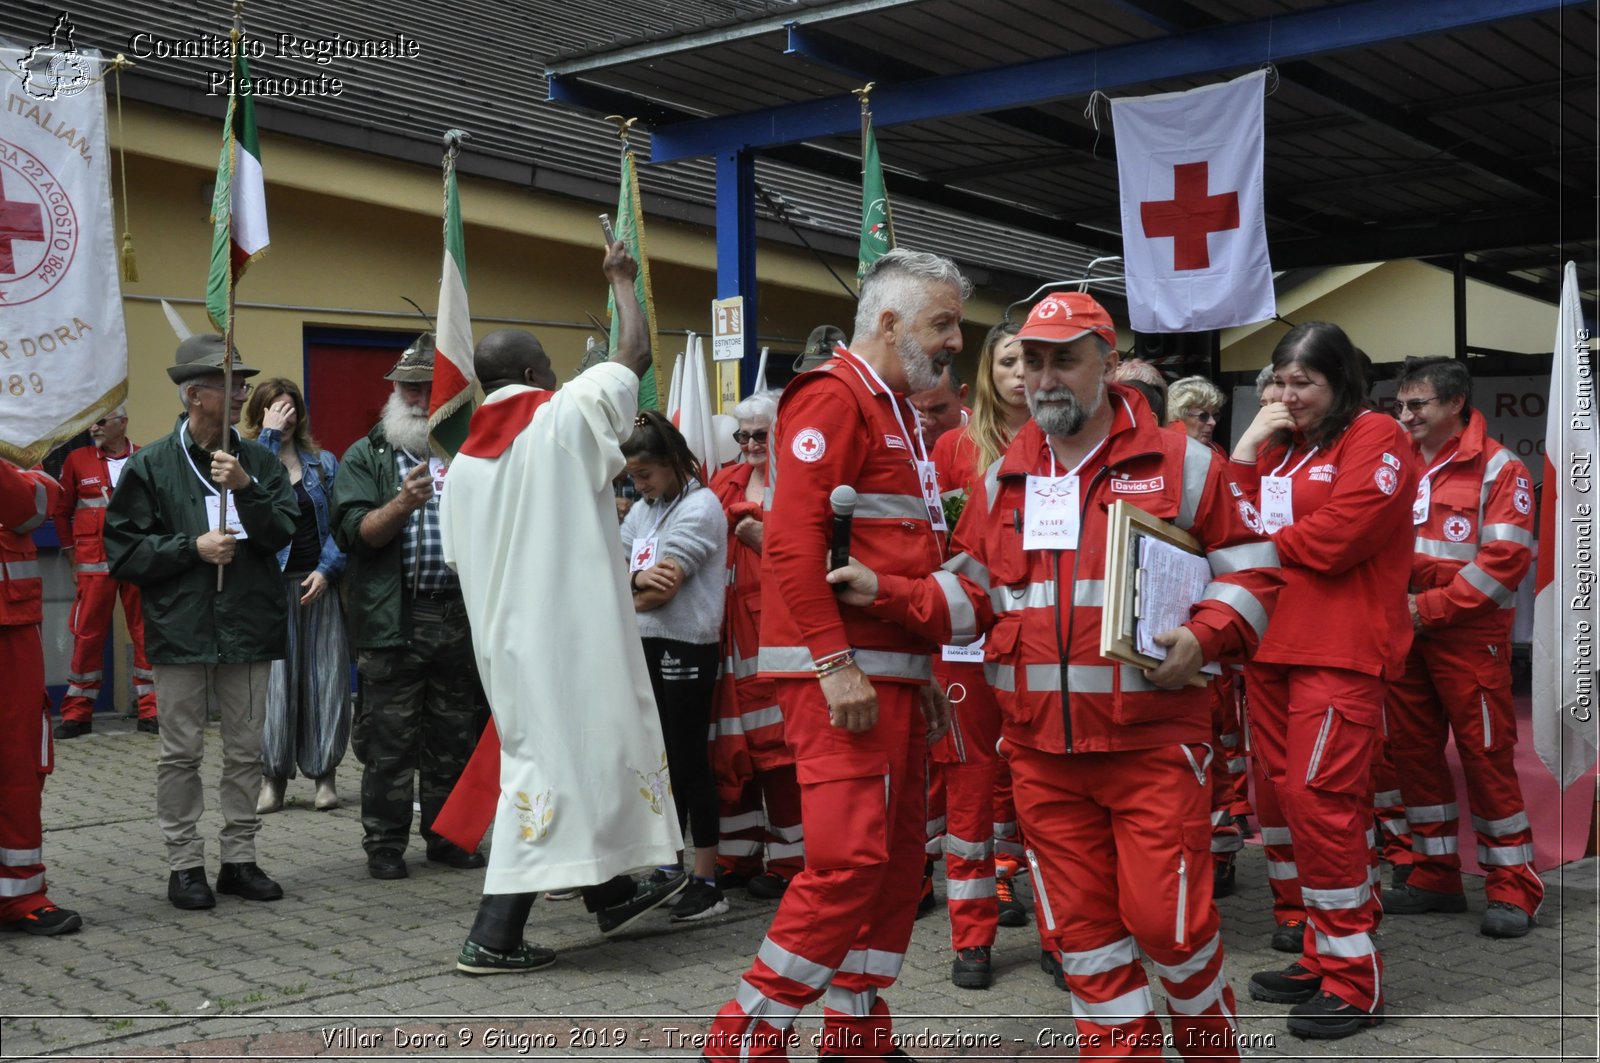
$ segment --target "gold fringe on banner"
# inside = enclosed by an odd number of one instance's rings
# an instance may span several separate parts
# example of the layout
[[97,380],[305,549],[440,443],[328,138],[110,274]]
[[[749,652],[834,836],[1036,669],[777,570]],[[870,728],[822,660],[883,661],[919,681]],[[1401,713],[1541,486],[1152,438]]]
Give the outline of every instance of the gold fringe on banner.
[[115,76],[114,84],[116,97],[118,130],[118,150],[121,179],[123,226],[120,257],[123,281],[135,284],[139,279],[133,241],[131,233],[130,206],[126,180],[126,140],[123,129],[120,75],[122,70],[133,65],[124,55],[119,53],[112,62],[111,71]]

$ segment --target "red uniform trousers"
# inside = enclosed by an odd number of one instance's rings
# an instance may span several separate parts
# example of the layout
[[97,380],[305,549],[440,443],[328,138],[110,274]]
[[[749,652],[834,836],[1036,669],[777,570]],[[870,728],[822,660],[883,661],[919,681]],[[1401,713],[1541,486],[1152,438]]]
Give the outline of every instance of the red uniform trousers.
[[776,685],[790,747],[794,750],[808,841],[806,865],[786,891],[751,968],[743,976],[735,998],[721,1009],[710,1031],[705,1053],[710,1060],[786,1059],[792,1024],[802,1007],[824,996],[824,1055],[882,1056],[891,1049],[889,1007],[876,994],[897,979],[912,931],[923,863],[926,739],[918,686],[875,680],[879,711],[876,726],[856,735],[830,725],[827,705],[817,681],[778,679]]
[[[1255,664],[1248,670],[1255,761],[1272,786],[1294,844],[1292,855],[1307,919],[1301,965],[1322,977],[1321,989],[1368,1012],[1382,1001],[1382,962],[1372,936],[1382,916],[1374,881],[1375,869],[1371,779],[1373,752],[1381,724],[1384,684],[1380,678],[1342,669]],[[1263,836],[1267,833],[1263,801]]]
[[1238,1060],[1234,994],[1222,972],[1224,957],[1209,853],[1211,785],[1204,771],[1206,747],[1180,747],[1083,754],[1047,753],[1007,743],[1018,811],[1027,827],[1037,906],[1059,950],[1080,1040],[1079,1059],[1162,1058],[1166,1046],[1139,952],[1155,963],[1168,998],[1173,1045],[1187,1058]]
[[757,769],[735,798],[719,797],[719,837],[717,866],[720,875],[736,874],[752,877],[769,870],[791,881],[804,866],[804,846],[800,797],[794,766],[790,764],[766,769]]
[[0,921],[12,921],[50,903],[46,894],[45,868],[42,859],[41,798],[45,777],[54,767],[42,648],[38,625],[0,626],[0,676],[4,676],[4,689],[0,691]]
[[1253,815],[1249,792],[1250,773],[1249,758],[1248,723],[1243,672],[1236,669],[1232,676],[1234,710],[1231,729],[1222,731],[1217,737],[1220,744],[1219,758],[1225,759],[1232,788],[1229,812],[1236,817]]
[[1257,703],[1260,670],[1269,667],[1252,663],[1245,666],[1247,725],[1251,738],[1250,766],[1255,783],[1255,811],[1263,845],[1275,920],[1279,926],[1292,921],[1304,923],[1306,919],[1292,837],[1280,802],[1276,786],[1259,751],[1258,728],[1262,710]]
[[935,677],[949,694],[954,708],[950,735],[938,745],[948,750],[948,758],[937,767],[944,780],[946,825],[943,844],[952,947],[956,950],[995,944],[998,914],[996,882],[994,793],[1000,723],[999,706],[979,664],[940,661],[935,666]]
[[[1381,858],[1395,868],[1414,864],[1413,845],[1398,773],[1390,752],[1392,743],[1388,733],[1380,734],[1374,757],[1372,785],[1374,792],[1374,816],[1378,827]],[[1385,728],[1392,726],[1393,703],[1392,694],[1385,704]]]
[[1234,774],[1234,758],[1228,754],[1229,738],[1237,746],[1240,716],[1234,688],[1234,676],[1230,670],[1212,679],[1208,683],[1212,697],[1212,743],[1216,752],[1209,770],[1212,786],[1210,822],[1211,832],[1210,850],[1215,864],[1220,867],[1229,866],[1243,846],[1242,832],[1233,817],[1232,807],[1236,797],[1237,781]]
[[133,683],[140,719],[155,719],[158,714],[153,672],[145,656],[143,624],[139,591],[136,585],[101,574],[78,573],[75,598],[69,625],[75,640],[67,691],[60,708],[62,720],[89,722],[102,684],[105,644],[111,625],[114,603],[120,595],[134,651]]
[[1478,842],[1478,859],[1486,874],[1486,899],[1507,902],[1529,913],[1536,914],[1545,890],[1534,869],[1531,831],[1513,762],[1517,733],[1510,687],[1509,646],[1503,631],[1479,637],[1455,628],[1445,638],[1419,634],[1407,660],[1405,677],[1390,684],[1388,701],[1391,755],[1396,766],[1412,832],[1415,860],[1409,882],[1420,889],[1461,893],[1456,791],[1443,754],[1447,731],[1452,732],[1467,785],[1467,800]]

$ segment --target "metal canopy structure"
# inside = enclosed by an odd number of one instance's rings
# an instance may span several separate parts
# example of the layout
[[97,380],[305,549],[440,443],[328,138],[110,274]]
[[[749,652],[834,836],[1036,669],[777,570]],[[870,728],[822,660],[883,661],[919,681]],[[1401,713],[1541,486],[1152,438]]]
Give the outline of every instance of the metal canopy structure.
[[985,0],[733,0],[731,17],[712,25],[678,27],[558,56],[545,67],[551,98],[582,110],[637,115],[650,126],[655,163],[712,156],[718,172],[719,294],[753,296],[753,247],[738,238],[752,210],[750,171],[757,155],[847,182],[858,173],[859,108],[850,91],[871,80],[874,125],[897,214],[911,201],[1076,244],[1088,256],[1121,252],[1114,135],[1101,94],[1135,95],[1184,90],[1270,64],[1277,75],[1266,103],[1266,207],[1274,267],[1289,270],[1398,258],[1434,259],[1466,275],[1554,302],[1564,261],[1576,258],[1586,296],[1596,287],[1596,9],[1593,0],[1207,0]]

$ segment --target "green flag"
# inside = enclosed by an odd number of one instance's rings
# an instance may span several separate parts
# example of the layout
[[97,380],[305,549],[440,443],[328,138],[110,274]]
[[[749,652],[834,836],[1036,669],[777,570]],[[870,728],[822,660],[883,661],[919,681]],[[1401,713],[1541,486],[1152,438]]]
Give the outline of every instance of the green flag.
[[864,112],[863,121],[861,234],[858,255],[858,281],[872,263],[895,246],[890,207],[875,138],[871,127],[870,114]]
[[453,458],[467,435],[473,408],[474,381],[473,338],[468,301],[466,258],[453,151],[447,149],[444,164],[444,252],[437,317],[433,379],[429,410],[430,437],[435,449],[447,458]]
[[223,140],[216,177],[212,215],[214,233],[207,289],[207,312],[214,326],[225,334],[229,331],[230,293],[247,266],[266,252],[269,241],[261,157],[254,114],[248,63],[236,40]]
[[[638,405],[639,410],[657,410],[661,409],[660,348],[646,247],[641,201],[632,150],[624,148],[615,232],[638,264],[635,293],[644,311],[651,348],[652,368],[641,380]],[[608,357],[616,353],[617,339],[615,296],[612,292],[608,297],[608,316],[612,323],[608,347]]]

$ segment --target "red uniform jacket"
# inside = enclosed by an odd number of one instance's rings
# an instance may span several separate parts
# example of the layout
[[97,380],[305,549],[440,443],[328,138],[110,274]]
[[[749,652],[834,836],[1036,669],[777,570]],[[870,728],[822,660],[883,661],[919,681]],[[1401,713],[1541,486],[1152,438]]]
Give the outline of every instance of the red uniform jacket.
[[[1210,740],[1210,692],[1205,688],[1161,691],[1136,667],[1109,661],[1099,654],[1108,507],[1120,498],[1190,531],[1206,548],[1214,577],[1186,626],[1196,635],[1207,660],[1244,660],[1267,628],[1282,580],[1273,544],[1252,528],[1215,455],[1207,447],[1160,429],[1143,397],[1123,385],[1108,385],[1115,416],[1106,445],[1080,473],[1080,550],[1023,550],[1021,526],[1028,474],[1048,474],[1051,465],[1044,433],[1030,420],[970,499],[953,538],[955,554],[942,571],[921,581],[880,575],[880,596],[872,609],[945,640],[988,629],[985,668],[1003,711],[1002,732],[1006,741],[1052,753],[1117,751]],[[1058,601],[1057,586],[1073,587],[1071,603]]]
[[[61,482],[62,492],[59,502],[53,507],[52,515],[62,547],[72,549],[75,568],[78,573],[107,573],[108,567],[103,542],[104,519],[113,491],[107,455],[97,446],[91,445],[76,449],[69,453],[63,465]],[[140,448],[130,443],[125,457],[129,457]]]
[[1261,452],[1254,467],[1236,461],[1230,466],[1252,502],[1259,491],[1260,477],[1281,468],[1281,476],[1300,466],[1292,477],[1293,523],[1272,536],[1284,569],[1285,585],[1270,629],[1253,659],[1262,663],[1320,666],[1394,678],[1401,675],[1413,635],[1406,595],[1414,540],[1410,518],[1418,479],[1408,435],[1392,417],[1363,410],[1328,450],[1319,450],[1301,465],[1308,451],[1304,440],[1297,438],[1290,449],[1272,445]]
[[60,485],[40,469],[24,471],[0,460],[0,626],[22,626],[42,624],[42,578],[32,537],[33,530],[42,524],[60,496]]
[[1474,413],[1460,435],[1424,467],[1419,446],[1413,455],[1421,472],[1447,462],[1431,475],[1431,498],[1426,522],[1417,526],[1410,580],[1423,630],[1471,627],[1501,642],[1509,638],[1515,592],[1530,567],[1533,536],[1533,493],[1528,469],[1502,444],[1485,436],[1483,417]]
[[919,483],[912,448],[918,447],[916,412],[903,397],[878,384],[870,368],[841,346],[830,362],[793,380],[783,395],[770,451],[771,513],[766,525],[760,668],[767,675],[813,677],[814,660],[854,647],[859,669],[875,680],[925,683],[931,678],[930,655],[937,649],[931,640],[860,608],[840,605],[825,580],[832,523],[829,495],[838,485],[853,485],[860,498],[854,514],[851,554],[878,573],[924,575],[940,566],[943,533],[935,534]]

